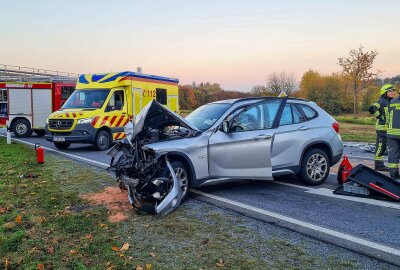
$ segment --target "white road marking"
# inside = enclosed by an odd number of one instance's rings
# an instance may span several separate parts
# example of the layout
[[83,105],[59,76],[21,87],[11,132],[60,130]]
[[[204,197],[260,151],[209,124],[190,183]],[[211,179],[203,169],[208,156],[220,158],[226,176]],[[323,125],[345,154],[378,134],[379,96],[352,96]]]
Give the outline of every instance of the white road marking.
[[391,254],[396,256],[400,256],[400,250],[374,242],[370,241],[343,233],[330,229],[299,220],[286,216],[255,207],[235,201],[218,196],[203,192],[197,190],[191,189],[192,192],[202,196],[210,198],[220,202],[226,203],[236,207],[242,208],[251,211],[283,221],[289,223],[309,229],[332,236],[338,238],[345,240],[377,250]]
[[[76,155],[60,151],[50,148],[43,146],[42,147],[48,151],[58,153],[58,154],[66,156],[73,159],[77,159],[81,160],[90,164],[96,164],[102,167],[107,168],[109,167],[109,164],[104,163],[100,162],[90,159]],[[33,146],[36,144],[28,142],[19,139],[13,138],[11,139],[14,141],[15,141],[23,143],[28,145]],[[0,136],[4,137],[4,135],[0,134]]]

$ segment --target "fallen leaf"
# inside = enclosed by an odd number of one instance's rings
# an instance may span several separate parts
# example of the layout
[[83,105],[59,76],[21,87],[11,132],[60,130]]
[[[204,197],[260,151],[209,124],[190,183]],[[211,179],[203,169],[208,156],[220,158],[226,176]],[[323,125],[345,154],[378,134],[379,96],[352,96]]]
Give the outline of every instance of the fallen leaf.
[[148,224],[145,224],[144,227],[147,228],[151,225]]
[[69,253],[73,255],[75,255],[79,253],[77,250],[70,250],[70,252]]
[[152,264],[146,264],[146,270],[152,270]]
[[135,270],[145,270],[139,265],[138,265]]
[[106,263],[106,265],[108,268],[111,264],[111,261],[110,261]]
[[92,234],[86,234],[85,237],[86,239],[90,240],[94,239],[93,238]]
[[7,211],[7,207],[3,207],[5,208],[0,208],[0,214],[2,214],[6,212]]
[[150,256],[154,258],[155,257],[158,255],[154,252],[150,252]]
[[17,215],[15,219],[15,221],[19,224],[23,223],[22,222],[22,218],[21,215]]
[[54,247],[49,247],[47,250],[49,254],[53,254],[54,252]]
[[40,263],[37,265],[37,269],[39,270],[43,270],[44,268],[44,264]]
[[124,243],[120,249],[119,251],[127,251],[128,250],[130,246],[129,243]]
[[10,222],[6,223],[2,226],[8,229],[12,229],[11,228],[15,227],[15,223],[13,222]]
[[119,252],[119,248],[116,246],[112,246],[111,249],[116,252]]
[[107,270],[112,270],[114,266],[111,266],[106,269]]
[[119,253],[119,257],[121,257],[121,258],[125,256],[123,253]]
[[219,259],[217,263],[216,262],[216,267],[222,268],[223,266],[224,268],[224,263],[222,259]]
[[5,258],[5,265],[4,263],[5,267],[5,270],[8,270],[9,265],[10,267],[10,263],[8,259],[9,258]]
[[100,224],[100,227],[105,228],[109,227],[108,226],[107,224],[102,224],[104,223]]

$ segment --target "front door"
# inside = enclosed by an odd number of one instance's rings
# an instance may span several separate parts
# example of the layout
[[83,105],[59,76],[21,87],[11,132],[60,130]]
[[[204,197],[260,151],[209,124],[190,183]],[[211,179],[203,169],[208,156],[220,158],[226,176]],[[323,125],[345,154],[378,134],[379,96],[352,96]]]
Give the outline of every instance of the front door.
[[247,108],[238,110],[232,113],[228,118],[230,125],[228,133],[221,130],[216,131],[209,139],[209,169],[210,177],[221,178],[221,177],[232,178],[261,179],[272,179],[271,149],[274,138],[275,129],[278,125],[286,99],[278,98],[257,103]]

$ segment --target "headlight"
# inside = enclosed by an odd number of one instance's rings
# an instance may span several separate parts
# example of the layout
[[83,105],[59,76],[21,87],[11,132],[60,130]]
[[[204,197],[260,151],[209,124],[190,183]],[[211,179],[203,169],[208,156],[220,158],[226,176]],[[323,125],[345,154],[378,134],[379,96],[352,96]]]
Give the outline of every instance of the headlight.
[[79,119],[77,122],[77,124],[87,124],[92,122],[93,118],[93,117],[91,118],[87,118]]
[[49,119],[46,119],[46,124],[49,124]]

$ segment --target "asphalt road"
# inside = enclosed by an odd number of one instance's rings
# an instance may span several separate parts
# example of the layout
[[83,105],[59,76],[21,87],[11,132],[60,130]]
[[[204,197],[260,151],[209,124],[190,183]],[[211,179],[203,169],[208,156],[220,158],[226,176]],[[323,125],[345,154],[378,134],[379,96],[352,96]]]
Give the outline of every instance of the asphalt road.
[[[231,209],[257,219],[276,224],[318,239],[345,247],[354,251],[385,260],[400,266],[400,203],[333,195],[332,192],[337,186],[335,173],[331,173],[328,179],[323,185],[315,187],[306,187],[300,184],[295,177],[289,176],[281,177],[276,181],[249,181],[229,182],[212,184],[198,189],[192,192],[192,196],[204,201],[226,208]],[[65,151],[72,157],[76,156],[84,158],[83,162],[102,164],[104,168],[111,158],[105,155],[106,151],[95,151],[91,145],[75,144]],[[372,164],[373,154],[361,150],[356,143],[345,144],[345,153],[353,164],[364,163]],[[22,140],[31,143],[38,143],[51,149],[55,149],[52,143],[48,142],[43,138],[33,136]],[[0,134],[4,133],[4,129],[0,129]]]

